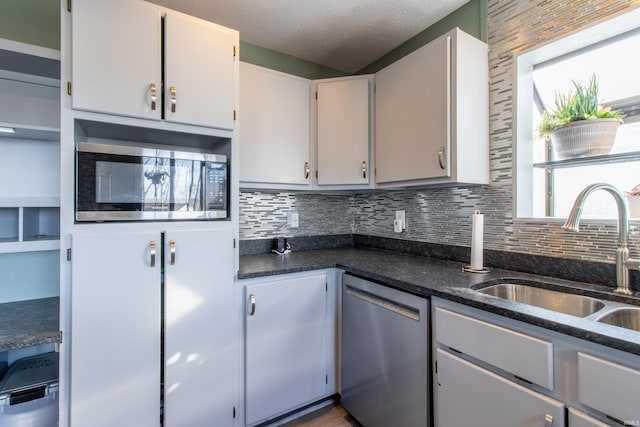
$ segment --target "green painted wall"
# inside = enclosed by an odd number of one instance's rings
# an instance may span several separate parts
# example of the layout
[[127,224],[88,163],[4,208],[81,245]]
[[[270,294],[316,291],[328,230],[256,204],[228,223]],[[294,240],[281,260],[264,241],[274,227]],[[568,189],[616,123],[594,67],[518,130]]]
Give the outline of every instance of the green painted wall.
[[60,0],[0,0],[0,38],[8,39],[58,50],[60,49],[60,20],[59,16]]
[[343,76],[347,75],[347,73],[307,61],[296,57],[241,41],[240,46],[240,58],[242,61],[310,79],[317,79]]
[[[60,49],[59,0],[0,0],[0,37],[54,49]],[[487,0],[469,0],[471,1],[371,64],[359,71],[358,74],[374,73],[453,28],[457,26],[472,35],[486,41]],[[247,62],[311,79],[315,79],[344,76],[344,72],[306,61],[302,59],[241,41],[240,52],[240,60]]]
[[486,42],[487,40],[487,0],[471,0],[466,4],[391,51],[382,57],[358,72],[357,74],[368,74],[376,72],[405,56],[450,30],[456,27],[460,27],[465,32]]

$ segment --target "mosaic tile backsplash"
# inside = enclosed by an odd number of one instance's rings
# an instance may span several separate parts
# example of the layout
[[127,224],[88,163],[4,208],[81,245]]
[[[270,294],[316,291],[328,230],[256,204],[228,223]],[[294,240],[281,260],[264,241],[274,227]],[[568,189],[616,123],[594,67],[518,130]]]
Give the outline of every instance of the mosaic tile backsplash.
[[[488,0],[488,27],[490,90],[490,158],[491,182],[489,186],[479,186],[341,194],[242,192],[240,196],[240,237],[245,240],[262,239],[277,236],[307,236],[350,233],[470,247],[472,213],[477,209],[485,214],[485,249],[603,262],[614,262],[617,234],[615,221],[583,222],[579,235],[561,230],[561,221],[515,219],[513,211],[513,111],[514,55],[544,44],[562,35],[603,20],[627,9],[640,6],[640,0],[554,0],[522,1]],[[394,210],[406,210],[407,230],[400,234],[393,233]],[[300,228],[291,229],[286,228],[286,213],[293,210],[299,213]],[[631,236],[631,256],[638,256],[639,235],[635,231]]]

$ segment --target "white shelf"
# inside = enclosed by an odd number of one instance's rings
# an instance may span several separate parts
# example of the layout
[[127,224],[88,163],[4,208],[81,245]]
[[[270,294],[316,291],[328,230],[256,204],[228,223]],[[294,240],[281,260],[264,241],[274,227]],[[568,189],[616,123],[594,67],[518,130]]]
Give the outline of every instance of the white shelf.
[[27,44],[11,40],[0,38],[0,63],[6,64],[2,66],[9,71],[16,72],[58,80],[60,79],[60,62],[61,56],[60,51],[43,47]]
[[26,242],[0,242],[0,254],[7,253],[18,253],[31,252],[46,251],[59,250],[60,246],[60,243],[58,239],[53,240],[30,241]]
[[60,221],[59,216],[59,198],[0,198],[0,253],[8,253],[55,250],[59,250]]

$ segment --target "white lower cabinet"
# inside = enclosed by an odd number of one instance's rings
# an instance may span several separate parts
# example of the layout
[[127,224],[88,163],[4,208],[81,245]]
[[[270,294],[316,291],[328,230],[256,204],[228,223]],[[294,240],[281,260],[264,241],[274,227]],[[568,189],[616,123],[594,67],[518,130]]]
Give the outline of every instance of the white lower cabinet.
[[638,404],[638,396],[640,396],[640,370],[583,352],[578,352],[577,356],[578,366],[578,395],[580,403],[610,416],[627,425],[640,425],[640,410]]
[[585,413],[577,409],[573,408],[568,408],[568,427],[608,427],[609,425],[592,417]]
[[535,392],[441,349],[436,351],[437,363],[436,381],[437,401],[437,426],[507,427],[522,426],[564,426],[564,403]]
[[[70,425],[74,427],[159,426],[162,414],[166,427],[217,425],[233,426],[234,397],[236,372],[234,330],[229,323],[233,316],[233,229],[215,230],[146,231],[136,232],[85,232],[72,234],[71,291],[71,326]],[[161,355],[164,343],[164,360]]]
[[245,286],[246,307],[245,342],[245,422],[248,426],[271,418],[326,396],[329,388],[328,352],[327,307],[327,277],[324,273],[310,276],[271,281]]
[[466,425],[494,427],[564,427],[596,427],[626,425],[640,425],[640,413],[636,400],[640,392],[640,356],[543,328],[485,311],[433,297],[432,302],[434,373],[433,379],[435,423],[437,427]]

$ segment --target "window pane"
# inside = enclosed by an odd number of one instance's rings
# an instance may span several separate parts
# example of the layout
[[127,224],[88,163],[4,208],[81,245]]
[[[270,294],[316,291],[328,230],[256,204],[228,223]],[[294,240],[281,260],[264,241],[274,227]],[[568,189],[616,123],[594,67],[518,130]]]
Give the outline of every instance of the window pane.
[[640,33],[631,36],[594,49],[587,49],[582,53],[574,56],[570,56],[563,60],[555,61],[535,67],[533,78],[539,94],[544,104],[553,107],[556,92],[565,93],[573,87],[572,80],[586,85],[594,72],[599,79],[599,95],[604,104],[605,103],[640,95],[640,62],[636,53],[640,51]]
[[[604,104],[613,103],[622,99],[634,99],[635,103],[640,105],[640,64],[635,53],[640,51],[640,33],[636,32],[630,36],[618,38],[611,42],[601,43],[596,47],[585,49],[573,54],[535,66],[533,76],[535,87],[543,103],[548,108],[554,109],[554,101],[557,93],[566,93],[573,88],[573,81],[586,85],[594,73],[598,78],[600,99]],[[623,191],[629,190],[640,182],[640,162],[608,164],[555,169],[553,173],[553,185],[551,199],[547,200],[546,189],[546,173],[534,172],[533,199],[534,216],[545,216],[545,205],[550,202],[553,206],[552,217],[566,217],[578,193],[587,185],[598,182],[605,182],[613,185]],[[640,121],[637,116],[628,119],[618,130],[616,140],[611,153],[640,151]],[[584,217],[597,218],[617,218],[617,208],[610,195],[605,192],[596,192],[588,200],[583,210]],[[534,139],[533,156],[534,162],[543,162],[547,160],[545,142],[536,135]],[[538,110],[534,108],[533,124],[535,130],[540,117]]]

